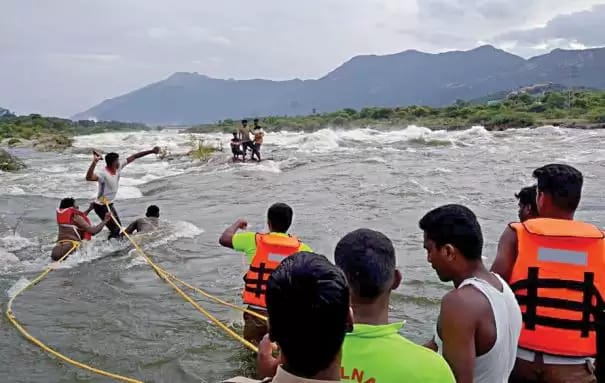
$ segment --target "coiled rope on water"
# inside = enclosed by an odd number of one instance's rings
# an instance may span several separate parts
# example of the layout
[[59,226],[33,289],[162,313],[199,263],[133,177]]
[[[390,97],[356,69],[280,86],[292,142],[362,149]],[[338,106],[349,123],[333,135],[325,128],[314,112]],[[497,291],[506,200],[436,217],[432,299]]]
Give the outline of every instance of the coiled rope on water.
[[19,332],[28,340],[46,352],[69,364],[96,374],[108,377],[120,381],[131,383],[143,383],[142,381],[135,379],[112,373],[108,371],[96,368],[84,363],[72,359],[48,346],[28,332],[25,328],[17,319],[12,309],[12,305],[15,299],[21,294],[41,281],[64,260],[80,246],[80,242],[76,241],[61,241],[65,243],[72,243],[72,248],[62,257],[53,263],[27,285],[19,290],[8,302],[7,306],[6,315],[8,319]]
[[[263,320],[268,318],[258,313],[228,302],[217,297],[176,277],[159,266],[146,254],[141,247],[124,229],[113,213],[107,200],[103,201],[112,219],[131,243],[135,249],[145,260],[158,276],[172,287],[178,295],[191,304],[194,308],[222,330],[228,335],[257,354],[258,348],[219,320],[201,306],[190,296],[181,289],[176,283],[180,283],[184,287],[196,292],[217,303],[251,315]],[[43,279],[73,252],[79,248],[81,242],[75,241],[62,241],[72,243],[72,247],[65,255],[45,269],[42,273],[11,297],[7,305],[6,316],[16,329],[28,340],[46,352],[71,365],[93,373],[111,378],[115,380],[130,383],[144,383],[142,381],[103,370],[75,360],[51,348],[29,333],[17,319],[12,309],[13,302],[20,294],[39,283]]]

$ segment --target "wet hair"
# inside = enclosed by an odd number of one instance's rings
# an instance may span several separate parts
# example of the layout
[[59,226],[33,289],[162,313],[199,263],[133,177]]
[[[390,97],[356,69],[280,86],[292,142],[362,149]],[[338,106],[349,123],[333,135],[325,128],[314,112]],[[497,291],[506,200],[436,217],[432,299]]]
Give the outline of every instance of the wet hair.
[[64,209],[68,208],[75,207],[75,199],[73,198],[65,198],[61,200],[59,207],[59,209]]
[[515,196],[519,201],[520,205],[526,206],[531,205],[531,210],[533,214],[538,215],[537,205],[536,201],[537,189],[537,185],[532,185],[534,186],[525,187],[521,189],[519,193],[515,194]]
[[146,213],[146,217],[159,217],[160,215],[160,210],[158,206],[154,205],[150,205],[147,209]]
[[439,248],[449,244],[458,249],[463,256],[470,260],[480,260],[482,255],[483,239],[481,228],[474,213],[466,207],[461,205],[453,204],[442,206],[427,213],[419,222],[419,226],[425,233],[428,239],[432,240],[436,245]]
[[232,133],[235,139],[236,137],[237,139],[238,132],[234,132]]
[[533,171],[533,176],[537,181],[537,185],[538,191],[549,195],[552,199],[553,205],[560,209],[571,212],[576,210],[580,202],[583,183],[583,176],[580,171],[568,165],[558,164],[550,164],[537,169]]
[[350,329],[349,316],[349,288],[344,274],[324,256],[313,253],[301,252],[285,258],[270,277],[267,283],[266,299],[269,321],[270,337],[272,341],[277,342],[285,358],[285,369],[292,374],[304,378],[311,378],[331,364],[340,352],[346,333]]
[[293,212],[292,208],[288,205],[284,203],[275,203],[269,208],[268,213],[268,220],[270,224],[273,231],[281,233],[286,233],[290,227],[292,222],[293,216]]
[[394,275],[396,266],[395,251],[391,240],[382,233],[368,229],[358,229],[344,236],[338,243],[335,250],[335,264],[343,270],[354,294],[362,298],[374,299],[390,288],[390,284]]
[[240,122],[243,124],[247,124],[249,122],[245,119],[244,119]]
[[119,158],[119,156],[117,153],[113,152],[106,154],[105,159],[106,165],[109,167],[113,165]]

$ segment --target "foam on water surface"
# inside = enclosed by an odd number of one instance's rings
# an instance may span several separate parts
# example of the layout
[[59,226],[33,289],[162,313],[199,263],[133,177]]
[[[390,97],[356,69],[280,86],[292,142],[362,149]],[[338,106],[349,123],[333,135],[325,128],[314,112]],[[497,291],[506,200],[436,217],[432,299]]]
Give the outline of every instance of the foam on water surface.
[[24,277],[20,277],[6,292],[6,293],[9,298],[13,298],[17,293],[27,286],[30,282],[31,281]]

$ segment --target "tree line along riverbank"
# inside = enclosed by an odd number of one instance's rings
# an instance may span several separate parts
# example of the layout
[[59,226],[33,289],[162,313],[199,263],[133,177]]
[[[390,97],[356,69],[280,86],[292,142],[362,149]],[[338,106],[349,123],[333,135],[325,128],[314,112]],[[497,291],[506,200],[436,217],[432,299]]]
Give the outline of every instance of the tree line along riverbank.
[[[549,125],[564,126],[574,128],[605,128],[605,91],[578,90],[577,91],[543,92],[534,95],[528,92],[514,92],[499,99],[484,98],[479,102],[468,102],[460,101],[448,107],[436,108],[424,106],[414,106],[387,108],[381,107],[370,107],[357,110],[350,108],[328,113],[320,113],[304,116],[276,116],[262,117],[262,125],[265,130],[270,131],[288,130],[313,131],[329,127],[346,129],[371,126],[381,128],[399,127],[409,125],[416,125],[434,129],[462,129],[477,125],[483,125],[489,130],[498,130]],[[231,132],[239,126],[239,121],[227,119],[213,124],[203,124],[191,127],[186,131],[192,133]]]

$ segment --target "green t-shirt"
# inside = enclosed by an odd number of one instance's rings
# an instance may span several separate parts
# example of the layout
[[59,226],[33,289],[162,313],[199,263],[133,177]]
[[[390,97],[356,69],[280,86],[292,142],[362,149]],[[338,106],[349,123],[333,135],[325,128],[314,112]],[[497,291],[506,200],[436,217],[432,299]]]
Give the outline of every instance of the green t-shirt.
[[402,328],[403,323],[395,323],[386,325],[377,325],[355,324],[353,332],[346,335],[343,347],[341,367],[341,381],[345,382],[378,383],[455,383],[455,378],[449,366],[443,357],[431,350],[410,341],[397,332]]
[[[241,232],[235,234],[232,239],[233,249],[237,251],[244,252],[248,259],[248,263],[251,263],[253,258],[256,253],[256,232]],[[301,246],[298,251],[312,252],[312,249],[304,243],[301,243]],[[289,234],[271,232],[271,234],[287,237]]]

